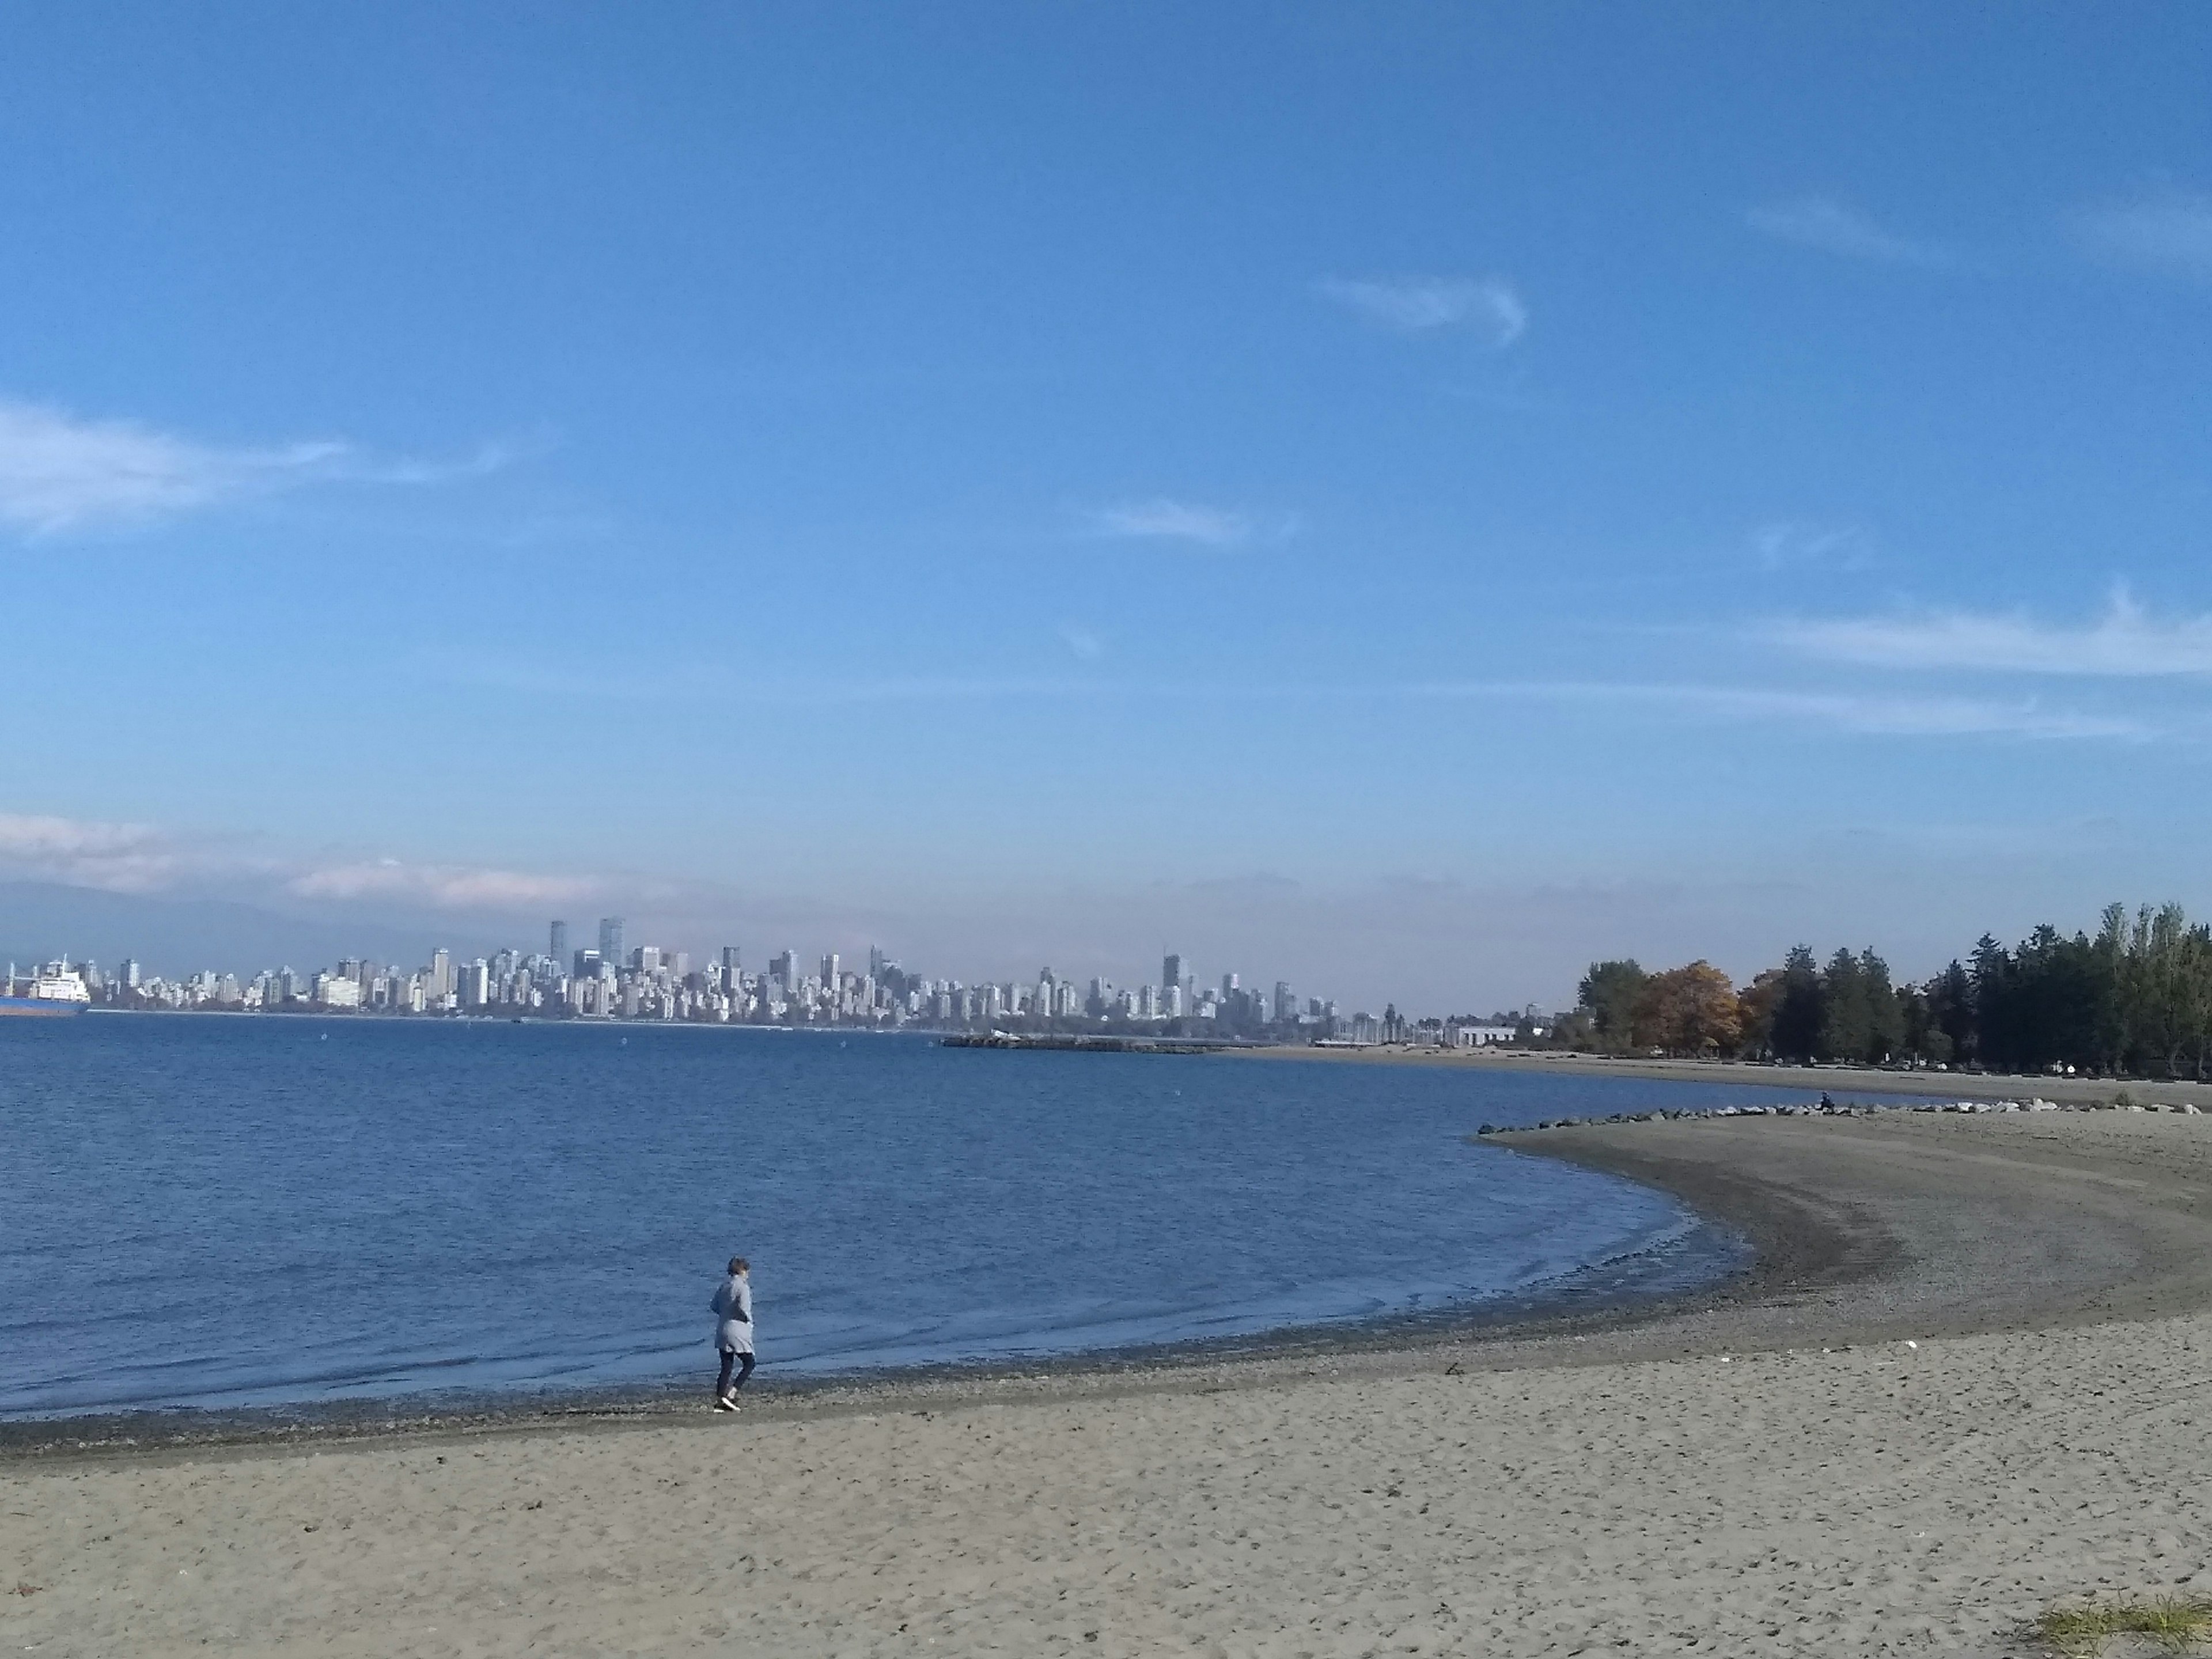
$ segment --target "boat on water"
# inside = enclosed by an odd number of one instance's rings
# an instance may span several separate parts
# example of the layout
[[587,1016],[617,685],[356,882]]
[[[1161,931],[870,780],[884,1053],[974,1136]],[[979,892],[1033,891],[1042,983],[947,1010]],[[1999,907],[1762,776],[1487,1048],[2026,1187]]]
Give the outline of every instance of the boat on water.
[[27,978],[18,978],[11,970],[4,984],[4,994],[0,994],[0,1017],[58,1018],[79,1014],[90,1006],[91,995],[81,975],[64,963],[51,963]]

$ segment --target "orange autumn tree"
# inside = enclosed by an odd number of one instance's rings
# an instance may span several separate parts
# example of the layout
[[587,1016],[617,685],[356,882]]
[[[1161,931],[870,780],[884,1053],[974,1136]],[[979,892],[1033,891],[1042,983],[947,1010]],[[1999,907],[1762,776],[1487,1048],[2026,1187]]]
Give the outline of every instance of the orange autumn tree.
[[1725,974],[1702,959],[1651,976],[1644,987],[1637,1006],[1635,1028],[1639,1046],[1661,1048],[1671,1054],[1693,1055],[1708,1052],[1733,1050],[1742,1034],[1742,1010],[1732,983]]

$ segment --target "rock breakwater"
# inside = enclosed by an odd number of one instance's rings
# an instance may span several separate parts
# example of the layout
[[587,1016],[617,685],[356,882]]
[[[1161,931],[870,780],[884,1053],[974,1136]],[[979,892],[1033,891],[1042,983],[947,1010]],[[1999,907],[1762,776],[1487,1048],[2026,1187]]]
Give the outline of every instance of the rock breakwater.
[[1730,1103],[1705,1108],[1662,1109],[1596,1116],[1549,1118],[1528,1125],[1481,1124],[1476,1137],[1497,1137],[1578,1126],[1732,1117],[1857,1117],[1893,1112],[1982,1115],[2036,1112],[2129,1112],[2199,1115],[2200,1109],[2191,1103],[2137,1103],[2122,1091],[2110,1100],[2059,1103],[2035,1096],[2024,1098],[1935,1100],[1883,1103],[1838,1102],[1825,1095],[1816,1103],[1796,1102],[1750,1104]]

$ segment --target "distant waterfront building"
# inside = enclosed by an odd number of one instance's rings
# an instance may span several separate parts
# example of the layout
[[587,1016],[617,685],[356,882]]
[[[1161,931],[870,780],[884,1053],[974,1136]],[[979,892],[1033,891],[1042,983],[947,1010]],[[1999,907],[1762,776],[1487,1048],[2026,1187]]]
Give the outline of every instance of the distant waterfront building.
[[624,920],[618,916],[602,917],[599,922],[599,951],[602,963],[619,963],[624,960],[623,942]]
[[[359,981],[343,975],[316,974],[313,982],[312,1000],[325,1008],[358,1008],[361,1003]],[[208,988],[211,996],[214,987]]]
[[141,987],[141,967],[136,958],[125,957],[118,975],[125,990],[136,991]]
[[549,955],[554,963],[562,963],[568,962],[569,958],[568,924],[564,920],[554,920],[550,924]]
[[1295,1022],[1297,1016],[1297,1000],[1290,983],[1279,981],[1274,986],[1273,1000],[1273,1018],[1276,1022],[1286,1024]]
[[1492,1024],[1455,1024],[1450,1028],[1451,1046],[1463,1049],[1509,1045],[1516,1042],[1516,1028]]
[[787,994],[796,988],[798,980],[794,951],[787,947],[784,951],[771,959],[769,966],[769,976],[781,986]]
[[477,958],[459,969],[458,987],[461,1005],[465,1008],[477,1009],[488,1006],[491,1000],[491,977],[489,965],[483,958]]
[[1179,953],[1167,953],[1164,955],[1160,984],[1164,993],[1168,994],[1171,1000],[1176,1000],[1174,995],[1184,986],[1184,970],[1182,959]]
[[837,953],[832,952],[823,956],[821,963],[821,980],[824,988],[834,993],[840,982],[840,958]]

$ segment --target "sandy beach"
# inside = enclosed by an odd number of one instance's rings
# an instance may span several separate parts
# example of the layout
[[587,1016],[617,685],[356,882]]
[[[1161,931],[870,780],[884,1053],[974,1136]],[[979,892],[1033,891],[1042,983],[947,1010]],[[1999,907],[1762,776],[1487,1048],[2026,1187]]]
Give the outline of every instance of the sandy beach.
[[2021,1624],[2058,1597],[2212,1588],[2206,1565],[2212,1388],[2212,1118],[2104,1114],[1688,1121],[1571,1128],[1513,1137],[1516,1154],[1564,1157],[1664,1186],[1745,1229],[1762,1254],[1748,1279],[1658,1316],[1124,1370],[959,1380],[760,1401],[738,1419],[686,1412],[293,1445],[16,1452],[0,1469],[1,1651],[64,1655],[916,1654],[1116,1655],[2031,1654]]
[[1883,1095],[1985,1100],[2043,1098],[2063,1103],[2106,1103],[2123,1092],[2142,1103],[2191,1103],[2212,1111],[2212,1085],[2178,1080],[2143,1080],[2044,1074],[2033,1075],[1667,1058],[1662,1056],[1614,1056],[1574,1051],[1504,1048],[1446,1049],[1419,1048],[1322,1048],[1303,1043],[1221,1051],[1224,1059],[1348,1065],[1392,1065],[1474,1071],[1492,1070],[1650,1079],[1772,1090],[1832,1091],[1840,1097]]

